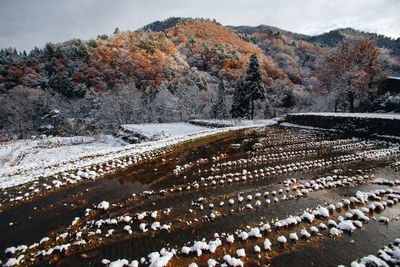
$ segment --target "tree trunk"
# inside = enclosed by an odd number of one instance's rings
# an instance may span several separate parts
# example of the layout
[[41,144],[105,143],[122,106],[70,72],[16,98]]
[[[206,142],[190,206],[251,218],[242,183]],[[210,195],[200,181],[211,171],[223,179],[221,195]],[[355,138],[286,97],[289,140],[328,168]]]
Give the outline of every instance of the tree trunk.
[[251,118],[253,121],[254,111],[254,102],[255,101],[251,100]]
[[334,111],[336,114],[338,107],[339,101],[336,97],[334,104]]
[[354,113],[354,100],[355,100],[353,95],[350,95],[349,99],[350,105],[350,113]]

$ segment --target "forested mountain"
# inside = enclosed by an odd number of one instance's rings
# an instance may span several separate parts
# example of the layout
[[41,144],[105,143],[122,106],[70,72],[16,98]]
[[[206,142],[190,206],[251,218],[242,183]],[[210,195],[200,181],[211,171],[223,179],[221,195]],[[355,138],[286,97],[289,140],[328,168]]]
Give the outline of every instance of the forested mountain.
[[[340,30],[313,37],[292,33],[268,26],[248,27],[225,27],[213,20],[184,18],[171,18],[161,22],[157,21],[138,30],[121,32],[117,28],[112,36],[102,35],[87,41],[76,39],[57,44],[49,43],[42,48],[36,48],[28,53],[9,48],[0,50],[0,134],[26,136],[31,134],[44,133],[73,135],[94,132],[112,132],[124,123],[183,121],[191,119],[216,117],[215,108],[217,102],[226,104],[226,110],[230,111],[234,88],[239,77],[245,74],[251,55],[256,54],[261,72],[265,97],[255,102],[255,117],[261,118],[292,111],[349,109],[349,99],[339,99],[337,93],[344,88],[358,88],[353,105],[359,111],[367,110],[378,96],[374,93],[380,80],[388,75],[399,75],[399,42],[382,36],[361,33],[350,29]],[[321,70],[339,63],[334,57],[340,54],[349,62],[347,72],[327,73]],[[367,54],[355,48],[362,45],[369,48]],[[225,96],[221,96],[217,86],[222,82]],[[326,81],[326,76],[336,81],[336,87]],[[359,77],[356,79],[338,79],[342,77]]]
[[250,34],[248,35],[257,34],[268,34],[283,35],[287,37],[291,38],[295,40],[305,40],[309,38],[311,36],[309,36],[302,34],[295,33],[281,29],[277,27],[266,25],[260,25],[258,26],[227,26],[229,27],[243,33]]
[[394,39],[381,35],[374,33],[370,33],[362,32],[355,30],[351,28],[347,28],[343,29],[339,29],[333,30],[329,32],[314,36],[311,36],[305,39],[310,42],[317,43],[324,45],[327,45],[332,47],[336,45],[342,41],[342,40],[351,38],[367,36],[372,39],[376,41],[376,42],[379,47],[389,49],[391,53],[396,54],[394,55],[400,56],[400,38]]
[[290,38],[296,40],[301,40],[309,42],[324,46],[333,47],[335,46],[343,40],[347,39],[365,37],[375,40],[379,47],[389,49],[391,54],[392,53],[400,57],[400,38],[394,39],[386,36],[373,33],[369,33],[360,31],[350,28],[346,28],[336,29],[329,32],[317,35],[312,36],[290,32],[276,27],[265,25],[254,26],[256,27],[248,26],[228,26],[238,31],[249,34],[269,34],[282,35]]

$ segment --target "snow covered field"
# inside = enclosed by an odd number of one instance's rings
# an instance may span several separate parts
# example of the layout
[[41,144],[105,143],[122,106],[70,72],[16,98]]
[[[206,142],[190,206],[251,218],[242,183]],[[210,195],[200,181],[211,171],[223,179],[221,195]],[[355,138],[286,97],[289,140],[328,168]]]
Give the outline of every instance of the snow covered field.
[[245,126],[228,127],[215,129],[194,125],[187,123],[171,123],[167,124],[149,124],[127,125],[124,126],[138,131],[146,135],[152,135],[163,132],[165,133],[161,140],[130,145],[127,145],[122,141],[111,136],[103,136],[98,138],[86,137],[56,137],[38,140],[19,140],[0,144],[0,188],[6,188],[22,184],[40,177],[46,177],[57,173],[75,169],[82,169],[94,164],[102,163],[123,156],[142,153],[195,138],[242,128],[252,127],[259,124],[253,124],[249,123]]
[[160,139],[168,137],[177,136],[198,132],[205,131],[210,129],[210,127],[205,127],[181,122],[179,123],[160,123],[138,124],[131,124],[121,125],[122,128],[127,130],[131,132],[136,132],[150,140],[153,139]]
[[64,163],[71,162],[86,155],[92,155],[108,149],[123,148],[127,143],[108,135],[93,137],[78,136],[72,137],[54,137],[35,140],[18,140],[0,144],[0,188],[12,186],[27,182],[35,177],[46,176],[52,171],[57,172],[57,166],[61,168]]

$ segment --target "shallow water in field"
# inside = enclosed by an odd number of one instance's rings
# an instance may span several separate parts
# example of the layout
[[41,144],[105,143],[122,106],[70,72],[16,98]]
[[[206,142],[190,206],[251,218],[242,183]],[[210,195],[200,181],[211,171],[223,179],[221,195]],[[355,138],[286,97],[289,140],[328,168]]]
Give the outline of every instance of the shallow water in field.
[[[241,173],[244,169],[249,172],[285,164],[331,158],[383,147],[379,145],[367,148],[333,149],[331,144],[312,148],[312,142],[316,142],[343,139],[348,137],[329,134],[305,132],[276,127],[270,127],[265,130],[249,131],[242,130],[233,134],[213,137],[208,141],[203,140],[179,146],[162,157],[154,158],[98,180],[85,182],[59,190],[27,203],[4,209],[0,214],[1,253],[8,247],[23,244],[29,245],[40,240],[45,236],[54,236],[65,232],[75,217],[81,218],[85,238],[91,240],[86,235],[91,221],[127,215],[135,216],[144,211],[160,211],[156,220],[148,216],[141,221],[135,219],[130,224],[134,233],[129,235],[123,229],[124,224],[106,227],[103,231],[113,228],[116,232],[111,236],[94,239],[90,246],[75,249],[69,254],[43,258],[34,264],[51,264],[71,266],[103,266],[101,259],[138,259],[163,248],[179,248],[188,243],[203,239],[209,240],[214,239],[214,233],[232,233],[247,226],[255,227],[261,222],[285,218],[290,215],[300,215],[305,209],[336,202],[354,195],[358,191],[368,191],[390,187],[366,182],[333,189],[325,189],[313,192],[304,197],[282,200],[283,196],[294,196],[294,191],[278,193],[280,189],[284,189],[283,180],[294,178],[302,183],[335,173],[348,176],[373,174],[377,177],[392,180],[399,179],[399,173],[392,170],[390,164],[396,156],[382,158],[378,160],[349,162],[273,175],[268,178],[255,177],[244,180],[220,183],[218,178],[214,186],[207,177],[223,176],[229,173]],[[392,220],[387,226],[372,220],[352,234],[345,234],[333,240],[325,233],[315,240],[303,241],[283,246],[273,244],[274,253],[259,257],[249,249],[245,261],[249,265],[271,264],[275,266],[331,266],[339,264],[348,264],[353,260],[371,253],[400,236],[399,221]],[[139,229],[139,223],[146,222],[148,229],[154,221],[172,225],[169,231],[161,230],[142,233]],[[84,218],[85,209],[92,208],[104,199],[114,205],[106,212],[99,212]],[[307,150],[315,151],[288,158],[271,158],[271,154]],[[225,162],[254,158],[265,155],[271,159],[221,166]],[[400,205],[383,211],[384,215],[393,218],[400,216]],[[200,265],[211,255],[206,253],[203,257],[192,257]],[[178,174],[173,173],[174,168],[189,164],[186,170]],[[298,231],[303,227],[310,227],[305,222],[290,230]],[[256,241],[246,242],[240,245],[247,248]],[[205,199],[201,203],[204,208],[200,209],[197,200],[201,197]],[[153,195],[147,196],[139,193],[153,190]],[[218,215],[214,220],[210,218],[211,212]],[[238,195],[244,197],[243,202],[238,203]],[[263,204],[259,207],[254,207],[257,200]],[[234,199],[234,204],[228,204],[228,199]],[[167,215],[161,212],[167,209],[171,209]],[[192,188],[196,183],[200,185],[199,189]],[[272,202],[268,206],[264,203],[268,199]],[[270,193],[267,197],[263,196],[266,191]],[[251,204],[252,208],[246,208],[246,204]],[[251,194],[251,201],[245,198]],[[167,193],[159,194],[163,189]],[[8,226],[11,221],[15,226]],[[274,238],[277,233],[270,233]],[[273,191],[278,192],[272,197]],[[256,193],[262,194],[257,198]]]

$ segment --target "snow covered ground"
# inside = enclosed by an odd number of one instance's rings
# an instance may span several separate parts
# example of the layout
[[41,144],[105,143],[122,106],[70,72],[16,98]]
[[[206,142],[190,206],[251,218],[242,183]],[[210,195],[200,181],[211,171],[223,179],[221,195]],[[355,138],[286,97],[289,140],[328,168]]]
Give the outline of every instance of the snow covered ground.
[[138,124],[131,124],[121,125],[122,128],[127,130],[131,132],[135,132],[145,137],[150,140],[156,140],[168,137],[178,136],[187,134],[197,132],[205,131],[210,129],[210,127],[206,127],[192,124],[188,123],[178,122],[180,123],[160,123]]
[[[6,188],[22,184],[43,177],[47,177],[60,172],[77,169],[83,169],[95,164],[103,163],[107,161],[128,155],[139,154],[157,149],[184,141],[203,136],[244,128],[248,128],[261,125],[257,123],[252,124],[248,122],[246,126],[239,126],[214,129],[185,123],[161,124],[147,124],[133,125],[127,126],[150,135],[159,131],[164,131],[168,134],[161,140],[130,145],[127,145],[122,141],[111,136],[104,136],[96,138],[88,137],[56,137],[38,140],[19,140],[0,144],[0,188]],[[277,122],[270,122],[271,125]]]
[[46,161],[49,163],[58,160],[51,155],[60,154],[64,154],[64,158],[73,157],[74,155],[82,153],[82,151],[90,151],[97,150],[102,147],[120,147],[126,145],[125,143],[120,140],[108,135],[102,135],[104,136],[92,137],[81,136],[69,137],[61,137],[41,138],[34,140],[27,139],[8,142],[0,144],[0,168],[2,169],[21,165],[25,166],[34,161]]
[[119,148],[124,147],[127,143],[108,135],[93,137],[78,136],[72,137],[58,137],[44,138],[36,140],[29,140],[29,139],[13,141],[0,144],[0,188],[3,188],[20,184],[30,180],[34,177],[47,176],[49,170],[56,170],[57,166],[61,166],[65,163],[74,161],[78,158],[82,157],[86,155],[95,154],[105,149]]

